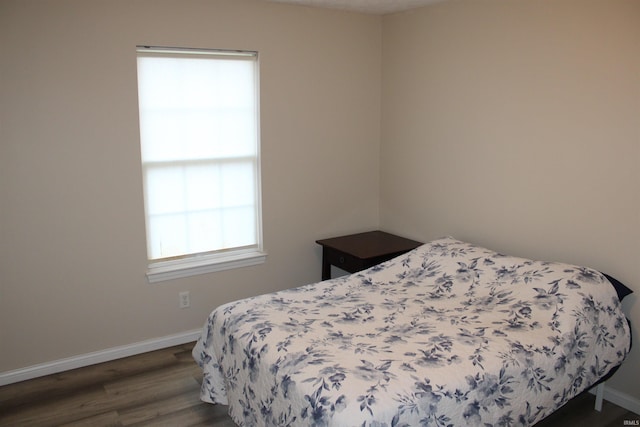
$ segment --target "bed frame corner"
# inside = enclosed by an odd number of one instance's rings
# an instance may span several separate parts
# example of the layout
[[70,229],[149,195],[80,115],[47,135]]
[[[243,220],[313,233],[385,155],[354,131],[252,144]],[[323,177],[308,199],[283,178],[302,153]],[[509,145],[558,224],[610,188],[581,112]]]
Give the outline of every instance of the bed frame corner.
[[600,382],[595,388],[595,394],[596,396],[595,401],[595,405],[594,407],[596,411],[601,412],[603,403],[605,382]]

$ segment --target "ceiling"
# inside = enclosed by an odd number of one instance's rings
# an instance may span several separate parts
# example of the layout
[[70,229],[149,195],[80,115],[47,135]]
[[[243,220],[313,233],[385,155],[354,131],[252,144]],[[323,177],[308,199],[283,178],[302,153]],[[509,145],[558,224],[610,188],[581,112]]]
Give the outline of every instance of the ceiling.
[[330,8],[373,14],[384,14],[402,11],[427,5],[440,2],[446,0],[270,0],[273,1],[308,6]]

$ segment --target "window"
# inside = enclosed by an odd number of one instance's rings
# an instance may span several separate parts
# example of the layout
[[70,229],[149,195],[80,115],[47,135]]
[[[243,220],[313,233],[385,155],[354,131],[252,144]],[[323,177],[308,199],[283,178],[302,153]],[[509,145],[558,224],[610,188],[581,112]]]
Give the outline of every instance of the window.
[[141,154],[144,186],[147,247],[149,266],[148,279],[152,282],[264,262],[265,255],[262,249],[259,169],[258,61],[256,52],[224,51],[147,47],[138,47],[137,51]]

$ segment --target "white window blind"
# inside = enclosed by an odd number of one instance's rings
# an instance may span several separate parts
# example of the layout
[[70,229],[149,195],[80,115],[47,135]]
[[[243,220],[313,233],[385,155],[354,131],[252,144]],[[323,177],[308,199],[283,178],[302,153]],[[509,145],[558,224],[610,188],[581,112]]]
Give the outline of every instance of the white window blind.
[[148,259],[166,270],[180,269],[184,259],[192,263],[195,257],[199,265],[215,263],[262,251],[259,168],[259,130],[257,53],[253,52],[240,52],[138,47],[138,84],[141,149],[145,203]]

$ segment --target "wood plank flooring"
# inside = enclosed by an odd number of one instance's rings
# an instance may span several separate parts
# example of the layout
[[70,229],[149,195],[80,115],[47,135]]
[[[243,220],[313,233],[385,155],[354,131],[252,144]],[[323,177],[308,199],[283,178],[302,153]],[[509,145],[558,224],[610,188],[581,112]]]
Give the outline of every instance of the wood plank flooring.
[[0,426],[142,426],[146,425],[179,426],[213,425],[220,427],[236,426],[227,415],[227,406],[204,404],[199,398],[201,371],[191,356],[192,343],[143,354],[23,382],[0,387]]
[[[206,404],[199,400],[201,372],[191,357],[192,343],[140,355],[0,387],[0,426],[167,426],[174,427],[197,426],[230,427],[235,425],[227,414],[227,406]],[[584,393],[536,426],[541,427],[574,426],[597,427],[619,427],[625,425],[635,425],[640,416],[606,401],[600,414],[593,409],[594,396]]]

